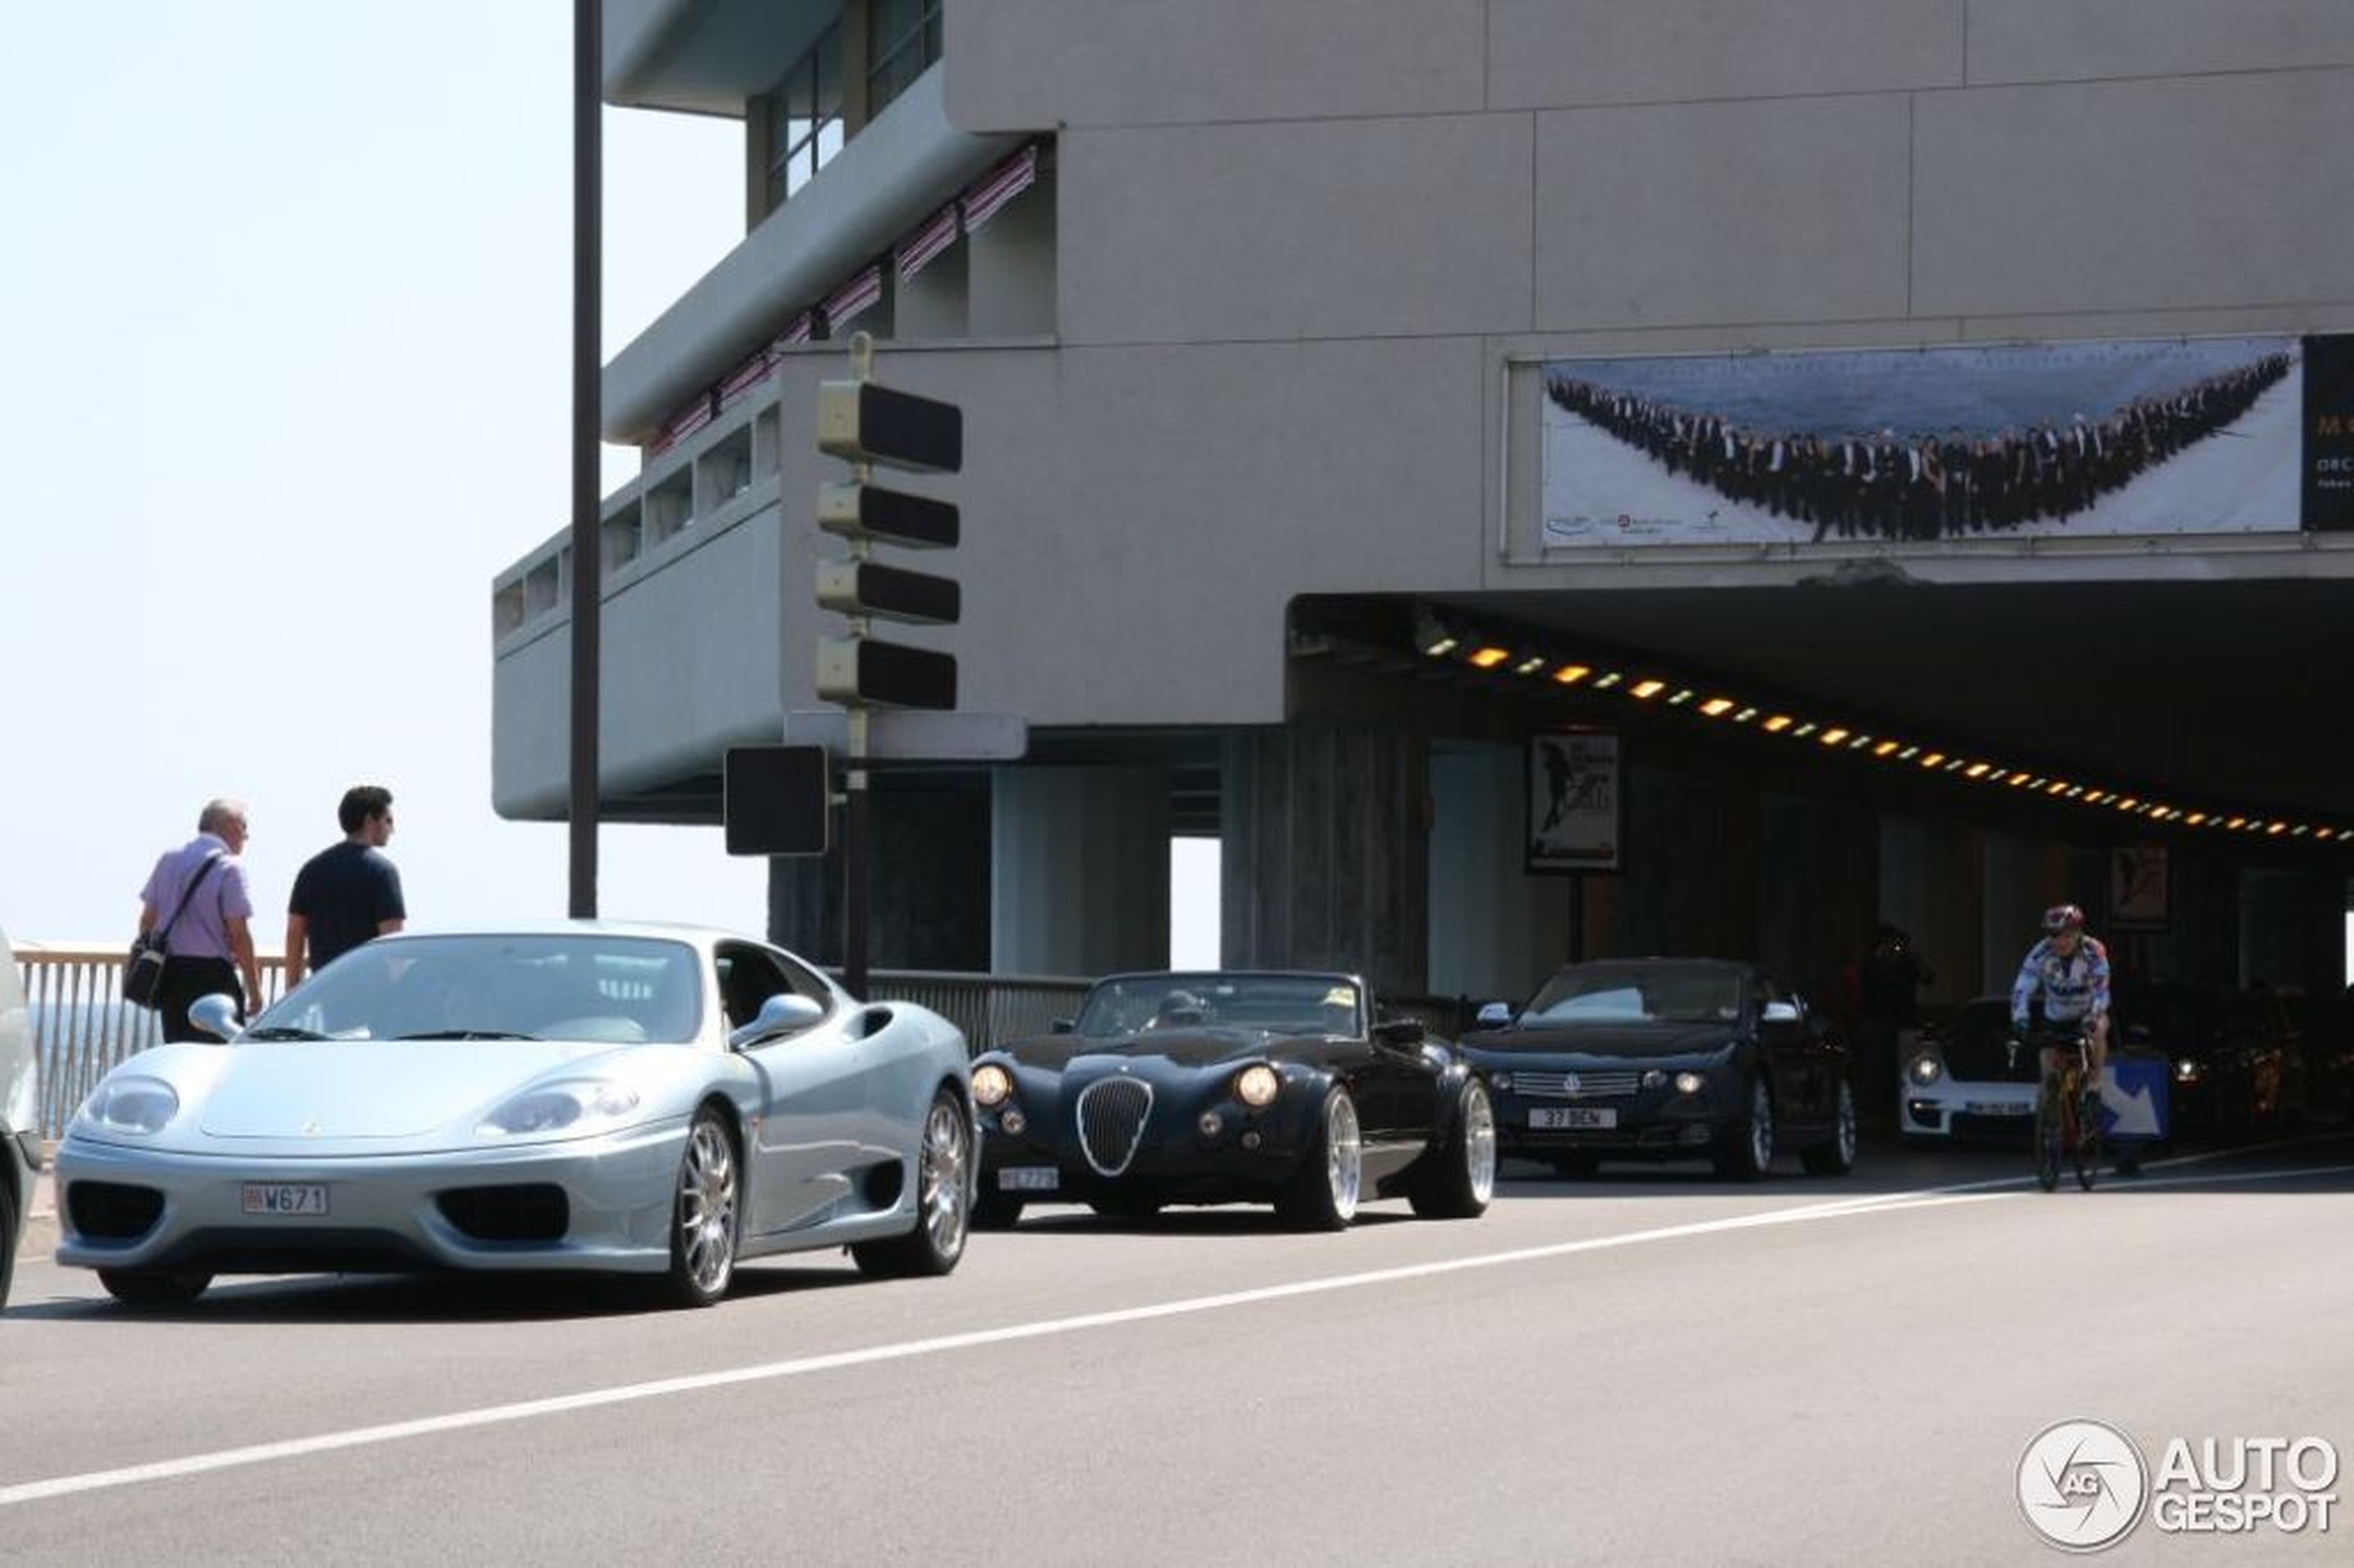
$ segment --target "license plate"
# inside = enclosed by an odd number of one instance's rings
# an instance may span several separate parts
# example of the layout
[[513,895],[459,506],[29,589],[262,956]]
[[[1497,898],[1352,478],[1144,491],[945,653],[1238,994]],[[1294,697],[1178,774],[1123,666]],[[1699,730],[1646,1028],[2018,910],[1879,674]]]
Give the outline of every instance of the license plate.
[[1536,1107],[1529,1112],[1529,1126],[1533,1129],[1614,1129],[1616,1125],[1615,1108],[1584,1107]]
[[2023,1104],[2006,1102],[1966,1102],[1964,1107],[1965,1113],[1995,1117],[2024,1117],[2031,1114],[2032,1106]]
[[1057,1191],[1059,1182],[1059,1172],[1057,1167],[1010,1167],[999,1169],[998,1175],[999,1191]]
[[324,1184],[248,1182],[241,1188],[241,1208],[245,1214],[278,1217],[324,1217],[330,1213],[329,1188]]

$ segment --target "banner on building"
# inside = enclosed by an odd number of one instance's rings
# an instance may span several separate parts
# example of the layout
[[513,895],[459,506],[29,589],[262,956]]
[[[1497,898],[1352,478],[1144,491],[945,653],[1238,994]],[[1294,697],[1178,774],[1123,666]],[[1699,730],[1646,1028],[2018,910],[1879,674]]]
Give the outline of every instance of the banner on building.
[[1525,871],[1536,874],[1616,870],[1620,864],[1621,832],[1619,738],[1614,734],[1587,731],[1537,732],[1528,738],[1526,766],[1527,825]]
[[1922,541],[1986,537],[2290,532],[2354,526],[2354,337],[2259,336],[1547,361],[1542,372],[1542,537],[1548,547]]
[[2170,869],[2166,845],[2147,843],[2120,846],[2111,852],[2108,894],[2108,924],[2115,929],[2164,929],[2170,919]]

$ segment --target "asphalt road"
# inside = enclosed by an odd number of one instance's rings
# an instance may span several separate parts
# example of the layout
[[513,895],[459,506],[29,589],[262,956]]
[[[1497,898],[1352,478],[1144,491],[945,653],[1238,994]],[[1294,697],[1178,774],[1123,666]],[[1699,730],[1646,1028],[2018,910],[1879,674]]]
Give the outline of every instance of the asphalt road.
[[[1854,1177],[1722,1185],[1698,1167],[1614,1168],[1597,1182],[1512,1181],[1480,1221],[1424,1222],[1385,1202],[1343,1235],[1293,1236],[1253,1209],[1198,1211],[1117,1225],[1071,1208],[1039,1208],[1017,1233],[981,1235],[947,1281],[870,1283],[834,1256],[748,1267],[729,1301],[705,1312],[642,1311],[629,1292],[571,1282],[228,1281],[186,1312],[156,1319],[115,1310],[84,1272],[25,1262],[0,1329],[0,1559],[14,1563],[620,1562],[753,1559],[810,1563],[2056,1562],[2022,1517],[2018,1470],[2029,1441],[2057,1421],[2095,1417],[2131,1433],[2154,1465],[2169,1439],[2321,1436],[2354,1459],[2354,1141],[2341,1135],[2164,1165],[2091,1193],[2033,1191],[2010,1155],[1868,1147]],[[2352,1516],[2324,1534],[2169,1535],[2146,1519],[2107,1562],[2345,1562]]]

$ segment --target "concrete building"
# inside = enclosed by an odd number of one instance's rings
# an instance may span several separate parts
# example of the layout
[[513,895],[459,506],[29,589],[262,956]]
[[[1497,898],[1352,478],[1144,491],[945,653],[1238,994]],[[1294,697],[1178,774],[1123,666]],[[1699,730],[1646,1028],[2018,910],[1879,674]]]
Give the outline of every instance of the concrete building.
[[[2120,851],[2156,856],[2169,892],[2119,948],[2148,973],[2321,987],[2341,984],[2354,759],[2341,653],[2354,531],[2200,519],[2142,526],[1647,540],[1557,528],[1548,491],[1551,366],[1733,355],[1839,367],[1824,351],[2018,346],[2032,375],[2103,343],[2322,338],[2354,327],[2354,6],[2324,0],[608,0],[607,100],[744,122],[745,237],[605,370],[606,435],[644,449],[643,474],[604,501],[602,798],[615,818],[715,822],[722,749],[768,740],[814,699],[815,563],[841,548],[815,528],[816,384],[846,373],[845,335],[873,334],[879,379],[964,406],[967,472],[935,487],[965,508],[962,625],[908,639],[956,651],[965,707],[1026,714],[1033,744],[1023,763],[882,778],[877,963],[1078,974],[1164,961],[1170,834],[1221,836],[1228,962],[1348,966],[1405,993],[1517,996],[1568,955],[1673,949],[1754,953],[1820,989],[1882,916],[1909,926],[1959,997],[2007,976],[2043,904],[2074,896],[2106,923]],[[569,551],[550,531],[494,583],[495,803],[512,817],[563,816]],[[1608,874],[1531,875],[1531,732],[1617,735],[1619,825]],[[837,866],[780,860],[771,875],[774,934],[819,958],[840,956]],[[1701,714],[1719,689],[1788,729]],[[1580,660],[1614,683],[1550,678]]]

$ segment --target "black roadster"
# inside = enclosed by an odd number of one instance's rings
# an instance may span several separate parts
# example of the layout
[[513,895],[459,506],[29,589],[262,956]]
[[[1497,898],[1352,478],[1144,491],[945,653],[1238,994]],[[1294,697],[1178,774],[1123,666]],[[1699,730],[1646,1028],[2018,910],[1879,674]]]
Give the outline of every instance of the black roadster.
[[1364,984],[1353,975],[1288,972],[1153,972],[1110,976],[1093,986],[1073,1023],[977,1057],[971,1081],[983,1136],[975,1225],[1010,1227],[1031,1200],[1084,1203],[1111,1217],[1142,1218],[1171,1204],[1272,1203],[1288,1223],[1320,1231],[1347,1227],[1364,1196],[1405,1196],[1422,1216],[1474,1218],[1493,1195],[1496,1125],[1487,1091],[1453,1050],[1410,1018],[1377,1020]]
[[1589,1175],[1603,1157],[1709,1157],[1721,1176],[1752,1181],[1765,1175],[1778,1151],[1794,1148],[1813,1174],[1845,1174],[1854,1162],[1857,1132],[1850,1053],[1822,1018],[1755,964],[1709,959],[1649,958],[1580,963],[1563,967],[1518,1014],[1500,1004],[1482,1009],[1482,1022],[1496,1026],[1465,1037],[1462,1052],[1492,1087],[1501,1152],[1550,1163],[1563,1175]]

